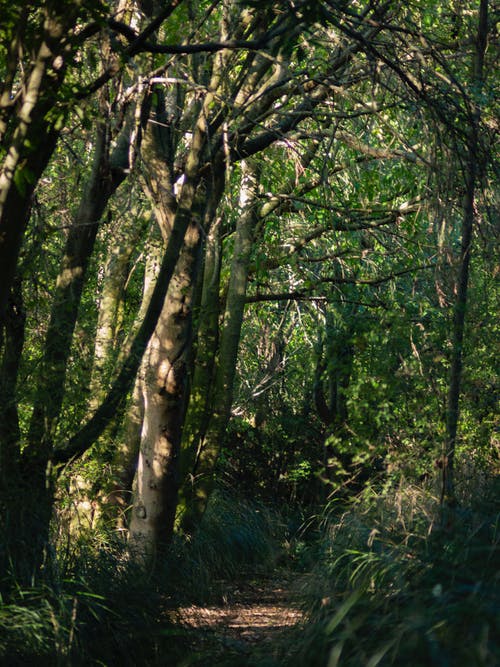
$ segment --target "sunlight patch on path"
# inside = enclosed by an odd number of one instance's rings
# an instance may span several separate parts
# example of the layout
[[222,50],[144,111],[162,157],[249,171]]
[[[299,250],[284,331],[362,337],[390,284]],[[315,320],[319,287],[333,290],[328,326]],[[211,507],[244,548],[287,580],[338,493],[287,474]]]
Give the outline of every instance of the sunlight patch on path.
[[247,586],[242,589],[238,588],[232,591],[226,603],[221,606],[214,605],[202,606],[194,605],[182,607],[177,610],[178,617],[181,623],[192,628],[207,630],[229,638],[250,642],[272,640],[276,634],[299,623],[302,618],[302,613],[286,601],[286,590],[279,586],[269,588],[262,586]]

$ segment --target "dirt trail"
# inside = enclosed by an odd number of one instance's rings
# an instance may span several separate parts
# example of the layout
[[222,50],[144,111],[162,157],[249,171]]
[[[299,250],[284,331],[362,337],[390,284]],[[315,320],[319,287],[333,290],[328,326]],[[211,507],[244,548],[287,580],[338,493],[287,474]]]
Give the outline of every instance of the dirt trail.
[[231,663],[231,656],[254,654],[255,649],[268,653],[272,651],[272,647],[285,631],[296,625],[303,618],[300,610],[293,606],[290,596],[291,581],[289,577],[282,576],[254,581],[241,582],[237,584],[225,586],[221,604],[201,606],[195,605],[181,607],[177,610],[178,620],[186,629],[193,630],[193,639],[197,646],[191,646],[208,660],[208,653],[214,661],[217,655],[221,657],[221,662],[201,662],[192,664],[239,664],[236,658]]

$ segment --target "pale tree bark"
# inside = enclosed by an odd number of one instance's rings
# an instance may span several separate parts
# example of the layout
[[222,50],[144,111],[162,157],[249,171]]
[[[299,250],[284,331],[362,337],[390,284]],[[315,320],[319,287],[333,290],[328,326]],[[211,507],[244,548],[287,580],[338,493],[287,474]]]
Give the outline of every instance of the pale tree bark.
[[149,341],[143,365],[142,397],[144,410],[134,498],[129,531],[129,545],[134,558],[144,564],[153,563],[157,553],[165,548],[171,538],[177,502],[179,451],[188,390],[188,366],[190,361],[192,337],[192,307],[201,247],[201,211],[204,205],[199,201],[204,195],[206,185],[199,175],[206,140],[208,111],[213,101],[213,94],[208,92],[200,109],[186,164],[178,203],[175,196],[174,181],[174,157],[177,146],[173,131],[177,120],[174,115],[168,113],[168,101],[158,89],[150,113],[151,122],[147,123],[142,150],[145,178],[145,191],[152,203],[160,230],[168,248],[176,231],[176,222],[181,211],[186,223],[184,238],[176,261],[153,335]]
[[481,116],[481,105],[480,98],[484,85],[484,59],[487,45],[488,29],[488,0],[480,0],[477,36],[475,42],[476,48],[472,71],[472,96],[469,118],[467,152],[465,164],[465,189],[461,236],[461,245],[453,320],[451,364],[447,406],[447,432],[446,457],[443,463],[443,499],[447,498],[450,503],[454,502],[455,491],[454,484],[454,468],[462,374],[464,334],[469,280],[469,270],[472,247],[474,222],[476,215],[476,192],[481,163],[479,131]]
[[[223,171],[212,180],[212,189],[207,193],[208,182],[201,182],[192,213],[193,221],[188,229],[183,248],[170,284],[157,327],[148,347],[142,364],[141,397],[144,408],[133,506],[129,535],[130,546],[137,558],[143,562],[150,562],[157,552],[164,550],[171,537],[177,505],[177,496],[179,484],[180,446],[189,389],[189,371],[191,364],[193,302],[197,286],[197,275],[200,263],[202,247],[201,218],[208,229],[222,194]],[[169,219],[168,211],[163,208],[157,213],[161,224]]]
[[[184,180],[164,255],[155,287],[143,321],[130,347],[130,351],[109,392],[88,422],[67,442],[61,442],[54,451],[53,463],[63,463],[84,453],[106,428],[109,422],[125,402],[138,370],[145,349],[152,335],[164,305],[166,293],[188,229],[193,221],[193,205],[195,193],[202,177],[210,170],[214,155],[220,153],[227,161],[249,157],[266,148],[294,130],[302,120],[310,117],[313,112],[330,94],[329,88],[316,86],[306,101],[290,102],[295,95],[301,97],[300,88],[291,84],[286,66],[276,68],[277,77],[267,77],[268,70],[274,67],[275,59],[263,57],[259,68],[256,53],[249,53],[246,62],[260,87],[235,105],[239,92],[249,80],[244,66],[234,78],[233,88],[227,86],[231,81],[229,66],[216,68],[216,82],[213,77],[206,88],[204,76],[201,82],[188,80],[196,91],[182,133],[183,154],[179,156],[180,165],[175,165],[176,173],[184,173]],[[40,433],[44,440],[38,455],[33,447],[27,447],[23,459],[24,470],[30,470],[33,464],[40,482],[46,482],[46,463],[51,461],[50,451],[57,418],[59,396],[56,391],[47,406],[38,405],[33,421],[30,439],[34,446]],[[280,51],[284,26],[271,9],[264,12],[245,12],[245,22],[230,26],[233,36],[253,34],[258,38],[270,26],[278,27],[271,49],[274,55]],[[124,51],[124,56],[137,54],[161,23],[169,16],[178,3],[173,1],[150,24]],[[11,214],[20,214],[22,233],[2,236],[3,248],[17,256],[23,230],[24,210],[13,200],[5,203]],[[52,139],[49,130],[38,133],[39,127],[28,137],[24,132],[34,117],[18,124],[21,129],[15,138],[17,145],[26,147],[25,138],[34,146]],[[121,64],[116,62],[88,88],[95,91],[121,71]],[[37,178],[51,154],[41,150],[37,155],[41,160],[40,165],[33,163],[24,175]],[[295,37],[301,28],[291,12],[282,20],[289,22]],[[214,60],[228,65],[230,59],[223,50]],[[50,54],[43,57],[39,74],[43,77]],[[6,177],[12,181],[12,172],[20,162],[8,166]],[[341,63],[328,69],[328,76],[339,69]],[[352,55],[353,51],[340,59],[344,65]],[[54,356],[58,368],[62,368],[56,349]],[[283,99],[277,109],[274,104],[278,98]],[[218,44],[207,49],[220,51]],[[208,134],[210,142],[210,151],[206,151]],[[240,56],[235,56],[233,63],[241,62]],[[165,191],[168,197],[171,191],[169,186]],[[201,107],[203,111],[197,115],[195,111]],[[5,274],[12,283],[8,269]],[[27,192],[32,192],[28,181]],[[46,367],[52,372],[49,362]],[[288,104],[288,111],[282,109]]]
[[[144,415],[144,377],[147,366],[147,354],[145,354],[138,371],[129,404],[126,411],[124,424],[117,438],[116,449],[113,459],[113,479],[106,498],[104,511],[115,523],[119,530],[125,531],[128,525],[128,511],[132,504],[132,487],[137,467],[137,462],[140,448],[142,427]],[[142,301],[137,318],[139,322],[143,320],[157,279],[162,255],[164,251],[164,244],[161,239],[153,238],[147,245],[145,253],[147,252]]]
[[[202,245],[201,222],[209,230],[223,190],[224,170],[220,159],[213,156],[209,175],[199,180],[197,196],[192,201],[192,219],[187,231],[182,250],[170,283],[159,321],[146,353],[143,389],[144,414],[135,488],[135,495],[129,533],[130,548],[135,557],[143,563],[154,562],[155,555],[166,547],[172,534],[177,504],[181,436],[188,396],[188,372],[192,356],[192,312]],[[170,237],[175,207],[174,158],[180,136],[176,124],[176,112],[169,109],[169,98],[158,88],[150,117],[153,122],[147,126],[143,147],[145,171],[145,190],[154,207],[158,223],[165,240]],[[198,103],[198,129],[202,124],[213,131],[216,124],[207,120],[212,111],[228,54],[221,53],[215,59],[207,92],[200,108]],[[222,168],[216,176],[215,164]]]
[[163,309],[145,355],[146,370],[143,385],[144,416],[142,425],[141,444],[138,462],[136,489],[129,531],[129,544],[132,552],[139,561],[151,562],[168,544],[172,533],[177,502],[178,476],[178,463],[181,435],[187,392],[187,367],[190,355],[192,304],[200,246],[200,226],[195,220],[188,229],[184,245],[171,281]]
[[222,438],[230,416],[237,356],[245,305],[246,289],[255,228],[258,218],[258,199],[259,175],[257,166],[254,161],[249,160],[242,163],[242,179],[240,203],[240,215],[236,225],[234,247],[224,317],[220,337],[219,356],[214,385],[214,392],[211,413],[211,419],[203,440],[194,469],[190,495],[186,497],[186,506],[181,521],[182,528],[187,532],[193,532],[204,513],[213,484],[214,469],[220,450]]
[[[220,217],[209,229],[206,242],[202,291],[197,330],[196,354],[189,402],[183,436],[181,460],[181,481],[178,513],[180,518],[187,510],[187,506],[193,497],[194,469],[211,417],[215,375],[215,363],[219,342],[219,321],[222,315],[221,310],[224,306],[224,300],[220,292],[224,291],[220,284],[220,274],[222,258],[222,220]],[[260,207],[258,220],[255,226],[260,230],[266,217],[273,213],[277,213],[282,205],[282,198],[275,197]],[[239,91],[237,98],[242,101],[254,92],[254,78],[262,76],[262,63],[258,60],[249,77],[249,83]],[[301,159],[301,167],[304,171],[310,164],[317,151],[315,144]],[[286,194],[292,194],[296,186],[295,182],[289,182],[281,190]]]
[[[98,318],[95,337],[93,366],[89,386],[90,397],[89,404],[89,410],[91,414],[95,411],[105,395],[107,386],[117,354],[118,339],[123,323],[123,314],[125,290],[130,271],[130,261],[133,253],[146,231],[143,214],[133,206],[128,212],[127,219],[123,221],[122,227],[118,229],[113,243],[110,247],[104,270],[104,275],[99,305]],[[150,282],[146,276],[149,272],[150,258],[148,251],[145,281]],[[160,264],[158,260],[153,258],[156,265]]]

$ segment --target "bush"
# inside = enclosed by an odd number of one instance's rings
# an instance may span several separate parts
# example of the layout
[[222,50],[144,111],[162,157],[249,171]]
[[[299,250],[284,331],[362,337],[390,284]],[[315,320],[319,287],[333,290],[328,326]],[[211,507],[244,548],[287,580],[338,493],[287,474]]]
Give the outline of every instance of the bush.
[[15,590],[9,600],[0,602],[0,664],[15,665],[116,665],[124,666],[165,664],[157,657],[161,654],[163,660],[171,649],[167,635],[172,625],[161,612],[163,601],[158,584],[128,561],[123,545],[112,541],[105,543],[100,533],[98,540],[86,535],[64,560],[59,559],[59,579],[47,585],[27,590]]

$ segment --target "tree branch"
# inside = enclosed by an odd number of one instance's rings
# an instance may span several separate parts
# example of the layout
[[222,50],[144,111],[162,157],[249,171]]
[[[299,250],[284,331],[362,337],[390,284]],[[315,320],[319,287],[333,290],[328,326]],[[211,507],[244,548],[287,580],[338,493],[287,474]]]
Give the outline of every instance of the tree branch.
[[371,279],[328,277],[319,278],[316,285],[308,289],[287,292],[268,294],[264,294],[257,292],[246,297],[246,304],[267,301],[300,300],[329,300],[323,295],[315,295],[314,291],[320,284],[340,285],[345,284],[369,286],[377,286],[395,279],[404,275],[431,268],[435,268],[435,263],[431,263],[401,270],[382,277]]

